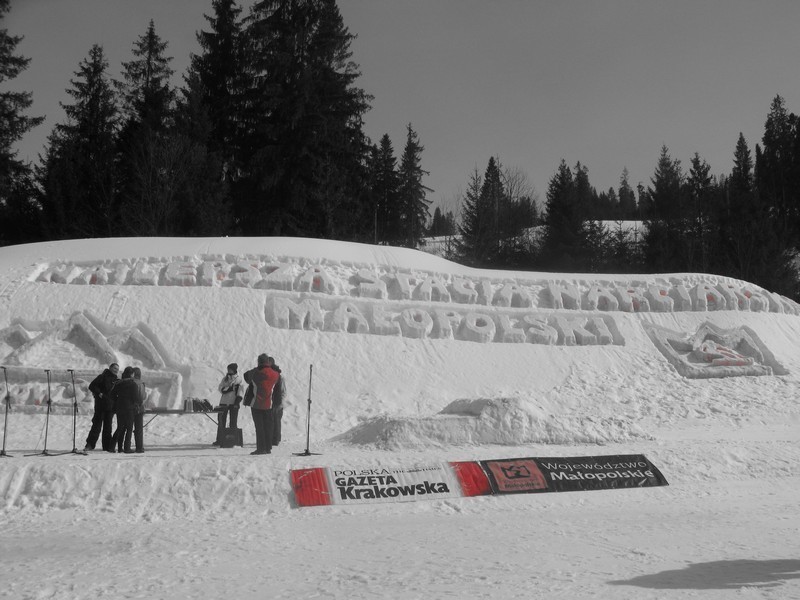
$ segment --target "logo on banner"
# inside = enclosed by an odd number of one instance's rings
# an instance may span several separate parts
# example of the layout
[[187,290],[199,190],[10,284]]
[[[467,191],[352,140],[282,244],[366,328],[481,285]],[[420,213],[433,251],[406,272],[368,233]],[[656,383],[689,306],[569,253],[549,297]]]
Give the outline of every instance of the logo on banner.
[[499,461],[488,461],[487,466],[490,474],[494,480],[498,493],[528,493],[547,489],[547,483],[545,478],[535,461],[531,459],[520,459],[522,460]]

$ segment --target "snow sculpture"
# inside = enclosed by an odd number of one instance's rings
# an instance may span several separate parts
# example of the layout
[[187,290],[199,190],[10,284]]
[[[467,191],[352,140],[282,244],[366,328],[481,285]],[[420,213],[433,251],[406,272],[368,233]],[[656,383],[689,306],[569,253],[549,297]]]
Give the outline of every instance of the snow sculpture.
[[488,316],[470,312],[465,315],[462,321],[459,331],[459,336],[461,340],[483,343],[493,342],[497,330],[494,321]]
[[748,311],[750,303],[749,298],[742,294],[733,286],[729,284],[717,284],[715,287],[725,300],[727,308],[730,310],[737,310]]
[[649,284],[644,294],[648,302],[650,307],[653,312],[673,312],[675,303],[674,299],[670,295],[670,288],[663,285]]
[[72,280],[72,283],[78,285],[104,285],[108,283],[108,273],[102,266],[90,268],[85,270],[79,275]]
[[119,262],[114,264],[110,270],[108,279],[108,283],[114,285],[125,285],[126,282],[131,269],[129,264]]
[[51,266],[45,270],[37,277],[37,281],[46,282],[65,284],[69,283],[84,270],[73,264],[60,264],[55,266]]
[[620,310],[627,312],[650,312],[650,304],[647,298],[639,287],[631,285],[632,286],[618,286],[614,288],[614,293],[619,301]]
[[414,292],[415,299],[422,301],[429,302],[433,301],[438,302],[451,302],[451,296],[446,286],[439,277],[432,276],[428,276],[418,285]]
[[116,349],[124,352],[140,359],[142,363],[152,369],[165,369],[166,365],[163,359],[150,340],[146,337],[138,329],[131,329],[112,336],[108,340],[109,345]]
[[203,261],[200,265],[198,271],[198,276],[200,285],[208,287],[219,287],[224,280],[227,279],[231,266],[227,262],[219,261]]
[[306,299],[296,302],[289,298],[278,296],[267,303],[265,309],[266,320],[272,326],[285,329],[324,330],[324,318],[318,299]]
[[474,288],[474,284],[470,281],[462,278],[455,277],[451,284],[451,296],[454,302],[461,304],[475,304],[477,301],[478,293]]
[[498,333],[499,341],[506,343],[525,343],[527,340],[527,334],[525,329],[518,327],[518,319],[512,319],[509,315],[501,314],[498,317]]
[[359,270],[354,279],[357,286],[358,295],[363,298],[386,299],[388,294],[386,283],[378,277],[376,273],[365,268]]
[[411,299],[412,291],[412,276],[408,273],[402,272],[398,272],[390,275],[388,286],[389,294],[390,298],[397,300],[407,300]]
[[426,310],[414,308],[410,308],[402,311],[400,315],[400,325],[403,336],[416,339],[426,339],[430,334],[433,328],[433,320]]
[[594,285],[589,288],[583,303],[583,309],[590,310],[615,311],[619,310],[619,302],[610,289],[603,286]]
[[262,280],[258,283],[258,287],[262,287],[268,289],[287,291],[292,291],[294,280],[292,265],[281,263],[271,263],[264,266],[262,270],[263,276]]
[[699,284],[692,289],[690,293],[693,303],[693,309],[700,312],[718,310],[725,310],[727,306],[726,298],[716,288],[708,284]]
[[391,315],[387,313],[383,305],[379,304],[375,304],[373,307],[372,318],[373,316],[373,332],[378,335],[391,335],[398,336],[402,334],[400,323],[393,320]]
[[760,376],[776,374],[783,375],[789,373],[775,358],[753,330],[745,326],[726,330],[707,322],[700,326],[694,334],[685,334],[649,323],[643,324],[652,342],[673,367],[683,376],[689,378],[715,378],[737,376]]
[[461,314],[454,310],[440,309],[435,309],[433,318],[434,326],[432,333],[433,337],[443,339],[452,339],[454,336],[454,332],[458,331],[460,325],[462,320]]
[[349,302],[345,302],[340,305],[332,312],[329,330],[336,332],[341,332],[365,334],[370,332],[369,323],[355,304]]
[[581,295],[579,289],[573,284],[550,283],[547,287],[551,307],[557,309],[567,309],[578,310],[581,306]]
[[336,288],[334,282],[326,270],[320,266],[313,266],[306,271],[300,278],[298,282],[298,291],[318,292],[332,295],[336,293]]
[[477,303],[483,305],[490,305],[493,298],[493,288],[490,281],[483,279],[476,284],[476,289],[478,293]]
[[234,286],[239,287],[243,287],[254,288],[262,279],[262,275],[259,269],[259,263],[256,261],[240,260],[232,267],[231,272],[233,274]]
[[559,343],[567,346],[582,345],[597,345],[599,341],[595,335],[584,327],[585,319],[561,315],[555,315],[550,318],[550,323],[558,333],[559,337]]
[[139,260],[135,265],[131,274],[131,284],[134,285],[157,286],[159,280],[160,268],[157,267],[143,260]]
[[595,336],[597,345],[609,345],[613,344],[613,336],[604,319],[600,317],[590,317],[584,327]]
[[167,266],[164,275],[164,284],[168,286],[195,286],[197,279],[197,269],[194,263],[190,261],[171,261]]
[[531,307],[533,304],[531,297],[527,289],[515,283],[506,282],[501,289],[496,292],[493,299],[494,306],[524,308]]
[[524,319],[525,323],[529,326],[527,330],[527,339],[530,343],[550,345],[555,345],[558,341],[558,331],[553,327],[548,325],[546,319],[541,317],[536,317],[532,315],[526,315]]

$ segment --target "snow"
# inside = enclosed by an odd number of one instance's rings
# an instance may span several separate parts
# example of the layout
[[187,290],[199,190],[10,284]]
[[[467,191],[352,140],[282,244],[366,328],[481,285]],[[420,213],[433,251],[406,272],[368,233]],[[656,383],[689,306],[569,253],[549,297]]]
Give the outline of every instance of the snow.
[[[798,406],[800,314],[796,303],[746,282],[706,274],[596,275],[481,271],[408,249],[290,238],[122,239],[55,241],[0,249],[0,364],[5,365],[12,404],[4,446],[11,457],[0,459],[0,598],[368,598],[800,598],[797,497],[800,486],[800,410]],[[664,474],[670,486],[573,493],[528,494],[305,508],[295,506],[288,470],[308,467],[369,468],[522,457],[599,456],[642,453]],[[112,360],[142,368],[151,407],[180,408],[185,397],[219,399],[216,387],[230,361],[249,369],[262,351],[275,357],[288,383],[282,442],[270,456],[251,456],[255,435],[248,412],[239,414],[245,447],[213,449],[215,425],[203,414],[157,416],[145,429],[146,454],[41,455],[69,450],[73,447],[73,397],[78,405],[76,445],[82,449],[92,415],[88,381]],[[304,455],[310,395],[310,457]]]

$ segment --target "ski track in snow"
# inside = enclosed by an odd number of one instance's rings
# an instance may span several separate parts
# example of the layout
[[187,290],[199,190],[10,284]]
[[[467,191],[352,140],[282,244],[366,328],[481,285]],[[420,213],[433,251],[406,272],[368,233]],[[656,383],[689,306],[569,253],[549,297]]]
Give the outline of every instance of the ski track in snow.
[[[145,363],[151,351],[183,375],[183,393],[217,400],[216,386],[228,361],[247,369],[261,351],[276,355],[289,385],[282,442],[270,456],[250,456],[255,441],[249,411],[239,413],[245,447],[213,449],[214,425],[203,415],[157,417],[145,430],[145,455],[42,455],[46,418],[42,407],[17,403],[21,383],[12,382],[15,399],[4,441],[12,457],[0,459],[0,598],[12,600],[123,598],[370,598],[727,599],[800,599],[800,518],[796,512],[800,475],[800,408],[798,404],[800,315],[735,312],[612,314],[625,344],[575,347],[490,343],[279,329],[264,322],[264,290],[54,285],[29,281],[24,273],[42,261],[209,254],[297,256],[347,275],[346,261],[477,276],[475,271],[407,250],[306,240],[92,240],[0,249],[0,330],[17,321],[40,333],[80,311],[89,311],[108,335],[136,326],[155,346],[118,349],[124,361]],[[669,480],[669,487],[566,493],[499,496],[295,509],[288,471],[306,466],[363,467],[534,456],[553,457],[644,453]],[[692,332],[706,320],[725,330],[747,324],[789,374],[692,379],[681,376],[640,327],[645,321],[675,331]],[[89,342],[51,336],[25,354],[35,397],[42,397],[44,368],[52,368],[57,398],[47,428],[47,449],[54,454],[73,447],[71,386],[63,387],[64,372],[73,358],[90,371],[102,368]],[[90,426],[91,405],[80,381],[76,444],[80,449]],[[293,456],[305,449],[309,366],[313,365],[310,447],[316,456]],[[0,352],[11,353],[20,341],[0,338]],[[497,279],[525,274],[489,273]]]

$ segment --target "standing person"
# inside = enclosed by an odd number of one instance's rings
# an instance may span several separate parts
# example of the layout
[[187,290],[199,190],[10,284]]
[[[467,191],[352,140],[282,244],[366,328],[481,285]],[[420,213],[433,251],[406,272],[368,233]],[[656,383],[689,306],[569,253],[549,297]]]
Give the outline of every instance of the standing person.
[[275,363],[274,357],[269,357],[269,363],[272,369],[278,373],[279,377],[273,389],[272,396],[273,425],[272,446],[278,446],[281,440],[281,423],[283,412],[283,402],[286,393],[285,380],[281,370]]
[[133,370],[133,378],[137,385],[138,392],[134,408],[133,429],[136,453],[144,453],[143,440],[143,420],[147,393],[145,385],[141,380],[141,369],[136,366]]
[[219,407],[217,436],[213,444],[220,447],[225,430],[228,414],[230,415],[230,428],[235,429],[238,427],[238,418],[239,406],[242,401],[242,380],[238,373],[238,367],[237,363],[232,363],[227,366],[227,372],[220,383],[218,389],[221,394]]
[[111,393],[117,416],[117,430],[114,435],[117,445],[117,452],[134,453],[131,449],[131,439],[134,421],[135,406],[139,399],[140,389],[133,377],[133,368],[129,366],[123,370],[122,379],[115,384]]
[[247,374],[253,386],[253,396],[252,412],[256,434],[256,450],[251,455],[271,454],[273,424],[272,401],[272,392],[280,374],[269,366],[269,356],[265,354],[260,354],[257,360],[258,366]]
[[119,367],[118,363],[112,363],[90,383],[89,388],[94,398],[94,411],[91,428],[86,440],[84,451],[94,450],[102,429],[102,449],[114,453],[114,445],[112,439],[114,408],[111,402],[110,393],[115,383],[118,379]]

